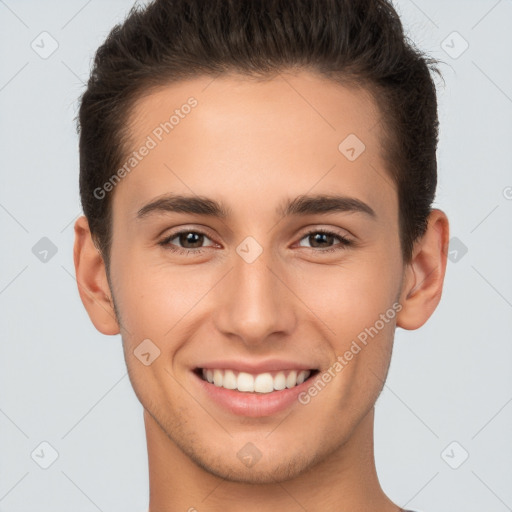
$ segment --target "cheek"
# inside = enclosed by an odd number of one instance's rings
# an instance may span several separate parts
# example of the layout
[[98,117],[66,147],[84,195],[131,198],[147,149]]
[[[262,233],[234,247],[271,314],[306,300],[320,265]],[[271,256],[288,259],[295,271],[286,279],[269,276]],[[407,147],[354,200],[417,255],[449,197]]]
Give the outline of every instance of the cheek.
[[366,258],[358,262],[351,258],[337,266],[318,266],[307,272],[300,273],[293,284],[297,294],[327,327],[327,336],[342,348],[348,339],[355,337],[366,328],[371,326],[392,307],[398,295],[400,279],[400,268],[392,259],[376,258],[370,260]]
[[340,363],[332,370],[337,376],[333,389],[337,390],[333,399],[343,408],[350,402],[356,408],[371,404],[380,392],[388,370],[393,342],[397,311],[401,306],[396,302],[400,281],[400,258],[379,257],[375,254],[373,258],[350,260],[338,267],[318,267],[315,273],[303,273],[301,281],[297,280],[298,295],[306,298],[305,302],[321,321],[316,326],[327,326],[323,331],[332,351],[333,362]]
[[[203,309],[206,301],[202,301],[220,278],[212,272],[194,270],[192,266],[186,268],[161,264],[153,265],[134,259],[130,264],[126,263],[117,269],[118,285],[115,295],[123,326],[122,336],[125,361],[128,368],[133,387],[141,403],[168,404],[164,407],[172,409],[166,389],[172,388],[173,404],[181,403],[177,398],[183,391],[173,379],[181,360],[178,356],[190,338],[210,319]],[[148,352],[152,362],[146,366],[144,360]],[[182,399],[186,401],[187,397],[183,395]]]
[[201,299],[212,287],[215,282],[214,275],[196,270],[192,266],[186,267],[172,266],[160,263],[154,264],[143,259],[135,257],[130,261],[127,257],[116,269],[115,299],[122,317],[123,325],[131,337],[154,337],[158,339],[169,338],[174,328],[187,314],[191,314]]

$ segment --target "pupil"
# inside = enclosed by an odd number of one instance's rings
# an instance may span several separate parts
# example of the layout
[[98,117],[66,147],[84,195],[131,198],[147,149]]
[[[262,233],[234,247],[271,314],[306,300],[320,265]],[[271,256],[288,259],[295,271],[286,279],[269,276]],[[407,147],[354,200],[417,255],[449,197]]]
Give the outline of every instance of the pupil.
[[202,242],[202,238],[204,235],[197,233],[186,233],[180,235],[180,241],[181,245],[192,244],[194,249],[195,248],[200,247]]
[[[314,247],[315,247],[318,242],[322,242],[321,238],[323,238],[325,243],[325,238],[327,238],[327,241],[332,241],[334,237],[332,235],[325,233],[317,233],[313,235],[311,235],[314,241],[315,242],[311,244],[311,241],[310,244]],[[320,247],[322,246],[321,244]]]

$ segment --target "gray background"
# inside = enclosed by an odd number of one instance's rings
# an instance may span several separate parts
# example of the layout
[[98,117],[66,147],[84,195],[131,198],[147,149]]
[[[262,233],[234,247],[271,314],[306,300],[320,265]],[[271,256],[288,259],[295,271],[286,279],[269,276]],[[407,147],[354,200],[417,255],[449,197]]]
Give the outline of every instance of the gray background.
[[[106,337],[94,330],[78,297],[72,260],[73,222],[79,214],[77,137],[73,119],[94,52],[114,23],[120,21],[133,3],[129,0],[105,1],[94,0],[46,1],[0,0],[0,116],[1,172],[0,203],[1,248],[0,304],[2,332],[0,367],[0,511],[77,512],[145,512],[148,504],[147,459],[141,407],[133,392],[126,371],[119,336]],[[389,378],[376,407],[376,463],[383,488],[397,504],[427,512],[500,512],[512,510],[512,344],[512,171],[512,1],[401,0],[395,3],[410,36],[420,48],[445,62],[441,67],[446,83],[437,80],[440,106],[439,185],[435,206],[445,210],[451,222],[450,258],[441,304],[426,325],[417,331],[398,330]],[[58,251],[43,258],[49,241],[38,242],[46,236]],[[52,448],[59,456],[46,470],[40,466],[52,463]]]

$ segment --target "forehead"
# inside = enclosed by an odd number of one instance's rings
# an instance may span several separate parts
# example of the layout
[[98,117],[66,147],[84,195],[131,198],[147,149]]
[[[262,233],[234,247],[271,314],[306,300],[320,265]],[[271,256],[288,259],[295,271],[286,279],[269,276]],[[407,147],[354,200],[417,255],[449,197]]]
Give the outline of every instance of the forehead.
[[151,139],[152,147],[121,186],[127,189],[127,199],[139,203],[166,192],[212,195],[212,186],[221,196],[224,190],[241,198],[246,189],[260,193],[252,196],[257,203],[275,191],[303,194],[314,188],[316,193],[326,193],[336,187],[365,201],[386,207],[386,202],[396,202],[395,187],[385,170],[382,156],[380,112],[367,89],[345,86],[308,72],[280,73],[271,79],[257,80],[235,74],[216,77],[201,77],[164,86],[150,91],[133,106],[129,120],[130,150],[136,151]]
[[[212,128],[222,137],[222,132],[231,128],[242,129],[242,135],[257,128],[259,134],[265,133],[275,139],[288,134],[276,130],[285,126],[290,133],[291,124],[301,122],[301,131],[314,135],[313,131],[341,137],[347,128],[365,138],[370,145],[377,141],[380,113],[373,97],[367,89],[361,86],[342,85],[312,72],[301,71],[296,73],[285,72],[277,74],[271,78],[260,79],[232,73],[215,77],[203,76],[150,89],[134,104],[130,114],[129,122],[134,138],[142,137],[156,128],[154,122],[167,122],[174,112],[183,108],[191,97],[199,103],[187,125],[200,125],[204,132]],[[184,130],[178,130],[174,120],[173,136],[178,139]],[[317,142],[313,136],[312,141]]]

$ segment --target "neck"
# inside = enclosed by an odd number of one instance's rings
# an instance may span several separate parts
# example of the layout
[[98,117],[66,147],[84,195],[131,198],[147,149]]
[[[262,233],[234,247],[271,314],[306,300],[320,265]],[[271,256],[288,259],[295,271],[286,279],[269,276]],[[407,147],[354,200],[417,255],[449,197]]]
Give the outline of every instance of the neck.
[[294,479],[273,484],[251,484],[228,481],[210,473],[195,463],[174,444],[148,412],[144,411],[148,451],[150,494],[149,512],[234,512],[239,511],[241,502],[245,512],[256,512],[278,510],[285,512],[295,511],[301,508],[312,511],[335,512],[346,510],[353,512],[376,510],[380,512],[397,512],[401,510],[389,500],[380,487],[375,467],[373,438],[374,410],[373,408],[354,430],[350,438],[327,458],[322,460]]

